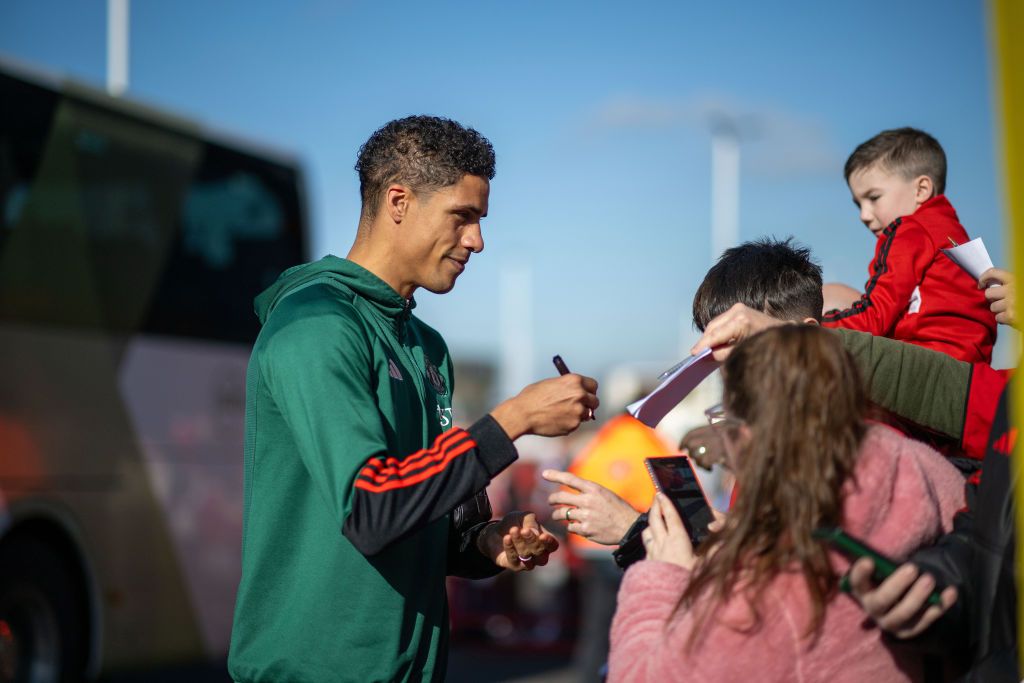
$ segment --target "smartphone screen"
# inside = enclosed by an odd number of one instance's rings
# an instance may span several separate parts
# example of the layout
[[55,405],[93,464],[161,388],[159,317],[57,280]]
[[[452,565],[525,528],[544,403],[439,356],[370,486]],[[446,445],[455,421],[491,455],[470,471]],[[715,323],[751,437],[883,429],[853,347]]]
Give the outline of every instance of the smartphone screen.
[[690,461],[687,456],[667,456],[669,457],[646,458],[645,462],[656,488],[671,500],[682,518],[692,541],[695,547],[707,537],[709,524],[714,518],[709,504]]

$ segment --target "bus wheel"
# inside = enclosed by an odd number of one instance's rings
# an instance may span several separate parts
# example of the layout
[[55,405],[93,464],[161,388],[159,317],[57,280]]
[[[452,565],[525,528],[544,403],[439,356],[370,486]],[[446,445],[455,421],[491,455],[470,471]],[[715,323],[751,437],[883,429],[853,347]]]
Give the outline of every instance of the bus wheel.
[[67,558],[43,539],[21,532],[0,545],[0,682],[61,683],[82,680],[87,649],[88,632],[84,598],[77,589],[72,566]]

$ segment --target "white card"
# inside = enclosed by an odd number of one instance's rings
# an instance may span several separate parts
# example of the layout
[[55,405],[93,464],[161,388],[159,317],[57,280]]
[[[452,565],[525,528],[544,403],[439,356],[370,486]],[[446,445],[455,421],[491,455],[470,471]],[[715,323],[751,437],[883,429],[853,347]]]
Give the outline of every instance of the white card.
[[978,237],[956,247],[941,249],[945,254],[969,274],[976,281],[980,279],[981,274],[994,266],[982,239]]

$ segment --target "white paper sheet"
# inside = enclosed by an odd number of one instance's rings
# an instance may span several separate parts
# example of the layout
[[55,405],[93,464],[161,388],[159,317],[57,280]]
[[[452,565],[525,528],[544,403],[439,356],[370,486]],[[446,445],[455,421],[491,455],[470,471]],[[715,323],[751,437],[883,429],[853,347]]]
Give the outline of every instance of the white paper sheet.
[[945,254],[962,268],[975,280],[979,280],[982,273],[994,266],[982,239],[978,237],[956,247],[941,249]]
[[701,353],[692,357],[671,370],[669,375],[647,396],[627,406],[627,411],[634,417],[647,426],[654,427],[713,371],[718,368],[719,363],[713,359],[710,348]]

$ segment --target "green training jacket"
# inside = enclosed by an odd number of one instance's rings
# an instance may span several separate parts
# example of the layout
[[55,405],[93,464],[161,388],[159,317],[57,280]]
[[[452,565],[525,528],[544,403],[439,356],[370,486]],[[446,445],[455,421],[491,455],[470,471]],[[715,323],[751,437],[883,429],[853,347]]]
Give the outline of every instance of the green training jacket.
[[480,577],[496,569],[468,543],[457,541],[451,527],[451,510],[484,488],[491,478],[516,459],[516,450],[502,429],[489,415],[467,429],[455,427],[452,412],[452,364],[443,337],[410,313],[416,302],[404,299],[382,280],[350,261],[331,256],[288,270],[256,300],[256,311],[263,325],[253,350],[247,373],[242,575],[237,596],[228,668],[235,681],[440,681],[444,679],[448,628],[445,576],[450,573]]

